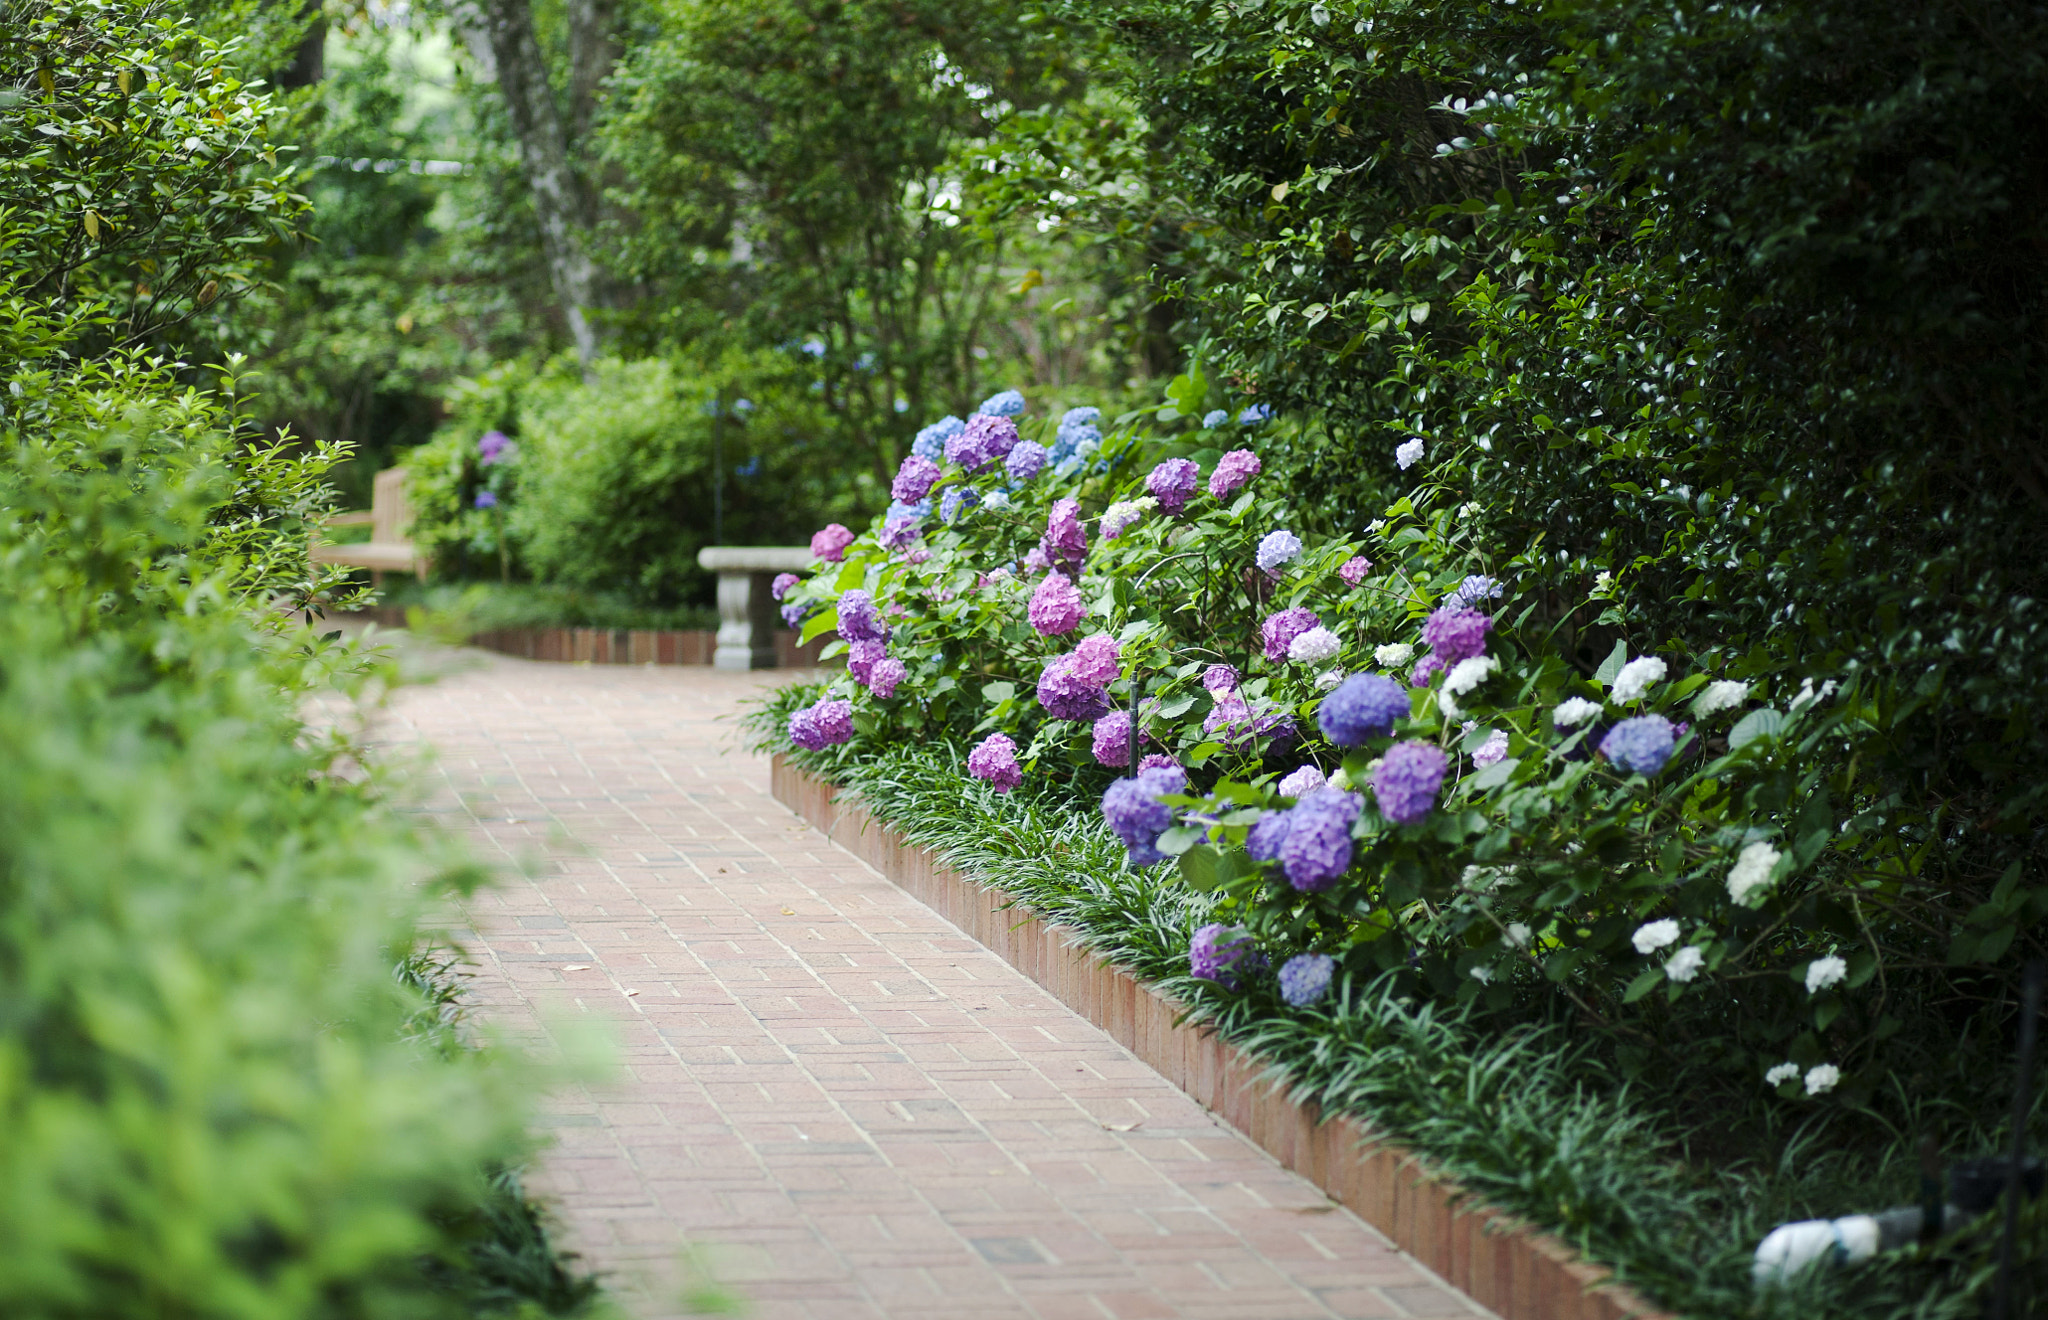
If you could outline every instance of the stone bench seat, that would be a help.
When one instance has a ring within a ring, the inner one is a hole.
[[[776,664],[776,632],[784,626],[771,593],[773,577],[784,572],[806,572],[818,563],[807,546],[708,546],[699,550],[699,566],[719,574],[717,599],[720,621],[713,658],[713,667],[730,670],[773,668]]]

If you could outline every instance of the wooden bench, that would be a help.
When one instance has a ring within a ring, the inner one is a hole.
[[[324,520],[323,526],[370,525],[372,538],[366,543],[336,544],[324,542],[316,531],[310,551],[313,562],[370,569],[373,585],[380,585],[384,571],[407,572],[423,580],[431,567],[431,560],[406,538],[413,520],[405,494],[406,468],[392,468],[379,472],[374,478],[371,510],[333,514]]]

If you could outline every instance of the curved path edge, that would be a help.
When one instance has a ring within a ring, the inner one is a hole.
[[[1176,1023],[1180,1007],[1067,938],[995,887],[971,880],[909,843],[856,802],[839,800],[837,788],[776,755],[772,771],[772,794],[817,829],[1038,984],[1292,1171],[1315,1184],[1450,1284],[1506,1320],[1673,1320],[1556,1238],[1481,1202],[1414,1154],[1377,1136],[1348,1115],[1324,1120],[1313,1103],[1302,1104],[1260,1080],[1266,1069],[1254,1058],[1194,1023]]]

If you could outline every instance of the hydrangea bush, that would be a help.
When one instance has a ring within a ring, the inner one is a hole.
[[[1617,647],[1592,676],[1571,665],[1540,629],[1456,495],[1427,471],[1356,539],[1297,532],[1280,493],[1260,486],[1260,423],[1211,415],[1192,433],[1153,435],[1135,414],[1105,432],[1091,409],[1035,419],[1011,393],[1003,411],[928,427],[897,479],[899,503],[865,533],[821,532],[816,572],[783,588],[785,616],[809,639],[835,633],[850,665],[788,723],[799,748],[942,738],[973,747],[964,775],[1006,793],[1035,776],[1110,782],[1101,809],[1137,868],[1175,863],[1182,880],[1214,895],[1216,922],[1191,966],[1214,964],[1218,930],[1247,952],[1212,979],[1228,988],[1278,967],[1287,1004],[1311,1006],[1341,974],[1402,970],[1439,995],[1502,1010],[1537,993],[1558,993],[1633,1049],[1655,1048],[1661,1019],[1688,995],[1742,993],[1743,1014],[1702,1046],[1795,1097],[1850,1083],[1887,1031],[1874,954],[1858,934],[1858,908],[1882,896],[1836,893],[1810,867],[1833,828],[1824,784],[1801,768],[1816,740],[1841,736],[1845,713],[1821,689],[1779,694]]]

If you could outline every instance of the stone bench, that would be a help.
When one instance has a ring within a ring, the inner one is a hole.
[[[712,663],[718,669],[739,670],[774,668],[777,662],[776,634],[785,627],[771,593],[772,579],[781,572],[807,572],[816,562],[808,547],[778,547],[710,546],[699,550],[699,566],[719,574],[717,596],[720,621]]]

